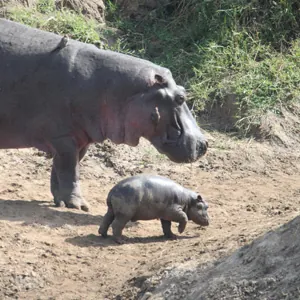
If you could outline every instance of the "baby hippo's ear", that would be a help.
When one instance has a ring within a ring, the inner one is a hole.
[[[208,204],[207,203],[202,197],[202,196],[198,194],[197,196],[197,200],[196,200],[198,204],[203,204],[204,207],[208,208]]]
[[[204,201],[201,195],[198,194],[197,197],[197,202],[204,202]]]

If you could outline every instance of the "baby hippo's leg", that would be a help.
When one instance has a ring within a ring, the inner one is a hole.
[[[172,233],[171,228],[171,221],[166,220],[162,219],[160,219],[163,231],[165,237],[169,239],[175,239],[177,238],[175,234]]]
[[[131,218],[129,218],[126,216],[119,214],[117,215],[115,215],[115,217],[112,223],[113,237],[116,242],[120,244],[121,244],[124,242],[122,238],[122,231],[124,228],[127,222],[130,221]]]
[[[181,235],[185,229],[186,225],[188,221],[188,218],[186,214],[182,209],[181,207],[176,207],[170,211],[167,217],[167,219],[172,221],[175,222],[179,223],[178,227],[178,231]]]
[[[115,216],[114,215],[113,210],[110,208],[108,208],[107,212],[103,218],[103,219],[98,231],[100,235],[104,236],[102,237],[107,237],[107,232],[110,225],[113,221]]]

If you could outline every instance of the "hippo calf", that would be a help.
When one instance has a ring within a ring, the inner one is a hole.
[[[160,219],[165,238],[175,239],[176,237],[171,230],[171,221],[179,223],[177,232],[182,233],[186,226],[188,220],[191,220],[197,224],[204,226],[209,226],[209,218],[207,212],[208,206],[201,196],[191,190],[187,189],[167,178],[153,175],[138,175],[123,180],[113,187],[109,193],[107,199],[108,210],[103,219],[99,232],[103,237],[107,237],[108,228],[112,223],[113,236],[116,242],[121,243],[121,239],[122,231],[128,221]]]

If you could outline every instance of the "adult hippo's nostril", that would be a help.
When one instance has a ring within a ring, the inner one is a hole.
[[[205,155],[207,151],[208,147],[208,143],[205,139],[205,141],[203,141],[199,144],[198,149],[199,156]]]

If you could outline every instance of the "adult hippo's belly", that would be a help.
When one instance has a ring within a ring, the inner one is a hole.
[[[0,148],[16,148],[35,147],[52,153],[54,157],[51,178],[51,189],[56,205],[88,210],[88,203],[82,198],[79,183],[79,162],[86,152],[89,144],[109,139],[118,144],[124,143],[133,146],[138,144],[140,137],[148,139],[158,151],[165,154],[173,161],[179,163],[192,162],[204,155],[207,149],[207,143],[185,102],[186,96],[184,88],[176,84],[169,70],[142,59],[110,51],[100,50],[95,46],[71,40],[63,40],[60,36],[32,28],[0,18]]]

